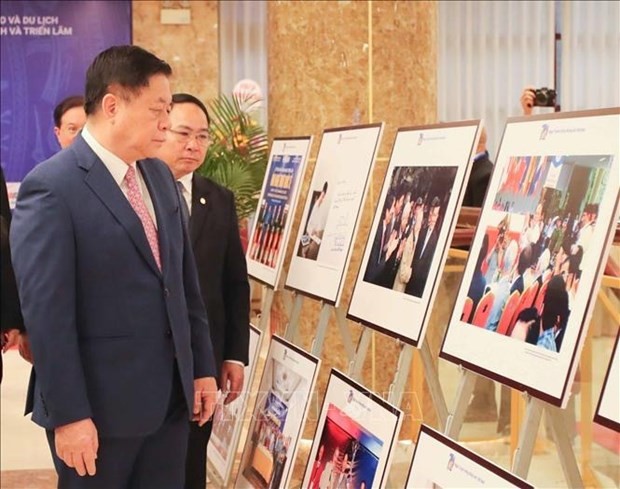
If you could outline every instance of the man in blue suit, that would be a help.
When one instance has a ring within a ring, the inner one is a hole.
[[[21,184],[11,232],[14,265],[26,327],[33,353],[35,378],[30,397],[34,421],[46,429],[61,488],[178,488],[183,486],[189,416],[205,424],[212,413],[216,395],[215,368],[209,328],[174,179],[163,162],[151,158],[165,139],[171,101],[169,65],[138,46],[115,46],[99,54],[87,70],[85,96],[86,126],[71,146],[36,167]]]

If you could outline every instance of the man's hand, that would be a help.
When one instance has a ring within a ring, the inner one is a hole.
[[[30,347],[28,335],[26,333],[22,333],[19,337],[18,347],[20,355],[23,359],[32,364],[33,362],[32,352]]]
[[[87,418],[79,421],[55,428],[55,442],[56,452],[59,458],[65,462],[68,466],[75,469],[80,476],[89,475],[95,475],[96,471],[96,466],[95,462],[99,446],[97,430],[91,418]]]
[[[20,333],[18,329],[11,329],[2,333],[3,336],[2,341],[2,353],[4,353],[14,346],[18,343]]]
[[[228,361],[224,361],[222,366],[220,380],[220,385],[225,396],[224,404],[228,404],[238,398],[243,387],[244,375],[244,367],[236,363]]]
[[[217,385],[214,377],[202,377],[194,380],[194,393],[193,420],[198,422],[199,426],[203,426],[212,416],[217,400]]]
[[[530,116],[532,113],[535,101],[535,88],[530,86],[525,87],[520,98],[521,107],[522,107],[523,115]]]

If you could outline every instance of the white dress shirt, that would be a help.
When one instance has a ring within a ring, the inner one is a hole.
[[[87,125],[81,130],[81,134],[87,144],[99,158],[103,163],[119,186],[126,198],[128,198],[128,194],[126,184],[124,180],[128,168],[128,164],[101,145],[89,131]],[[147,187],[137,166],[135,161],[130,164],[135,168],[140,191],[144,202],[156,228],[157,228],[157,221],[154,206]]]

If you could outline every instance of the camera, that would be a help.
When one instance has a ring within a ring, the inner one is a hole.
[[[535,95],[534,106],[541,107],[556,107],[556,92],[554,89],[550,89],[546,87],[534,90]]]

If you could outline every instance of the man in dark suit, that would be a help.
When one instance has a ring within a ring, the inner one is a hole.
[[[167,163],[175,178],[189,217],[189,229],[197,266],[203,299],[207,307],[220,388],[226,396],[225,403],[230,403],[239,395],[243,385],[244,367],[248,362],[249,328],[249,287],[245,257],[241,243],[233,192],[194,172],[203,163],[209,144],[209,116],[206,108],[200,100],[189,94],[174,94],[167,137],[157,156]],[[191,489],[197,488],[204,489],[206,482],[206,450],[213,425],[210,421],[203,427],[191,422],[186,467],[186,488]]]
[[[86,126],[70,146],[36,167],[21,184],[11,230],[13,260],[25,322],[33,353],[36,380],[32,392],[33,420],[46,429],[61,488],[177,488],[182,486],[190,413],[204,425],[212,413],[216,398],[215,365],[206,313],[202,302],[191,245],[185,227],[174,179],[164,163],[151,158],[165,139],[171,96],[169,84],[170,65],[137,46],[115,46],[100,53],[87,70],[85,96]]]
[[[482,206],[493,168],[493,164],[490,160],[486,145],[487,141],[487,132],[483,126],[476,151],[465,194],[462,205],[470,207],[480,207]]]
[[[381,285],[379,281],[385,266],[385,254],[386,246],[390,239],[393,227],[394,215],[394,206],[395,200],[394,195],[388,194],[385,201],[382,219],[379,223],[375,236],[364,277],[364,281],[372,283],[377,285]]]
[[[437,226],[440,210],[440,201],[438,197],[434,197],[431,202],[427,220],[427,225],[421,230],[415,250],[412,265],[413,270],[411,278],[405,289],[406,294],[422,297],[431,265],[434,256],[438,238],[439,230]]]

